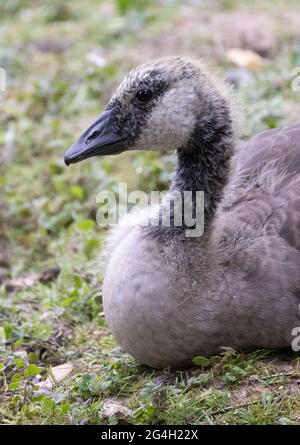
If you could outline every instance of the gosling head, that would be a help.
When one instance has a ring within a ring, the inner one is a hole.
[[[160,59],[140,66],[131,71],[123,81],[109,102],[104,112],[80,137],[65,155],[65,163],[68,165],[93,156],[113,155],[128,150],[148,150],[161,151],[175,149],[183,151],[196,136],[206,143],[228,131],[228,123],[230,116],[228,105],[226,100],[213,85],[196,62],[178,57]]]

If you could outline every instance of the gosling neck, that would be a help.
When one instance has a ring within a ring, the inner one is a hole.
[[[177,151],[177,167],[175,177],[170,189],[181,192],[192,191],[193,208],[195,208],[196,198],[196,191],[204,191],[204,217],[205,231],[213,219],[219,202],[222,197],[224,187],[228,180],[230,165],[230,160],[234,150],[234,140],[231,119],[228,117],[209,127],[215,129],[209,133],[204,131],[199,127],[197,127],[186,145]]]

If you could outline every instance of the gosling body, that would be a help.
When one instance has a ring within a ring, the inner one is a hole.
[[[242,145],[236,143],[232,112],[226,95],[196,62],[179,58],[167,58],[136,68],[125,79],[107,106],[105,116],[92,125],[66,155],[67,164],[95,155],[115,153],[126,150],[153,150],[176,149],[178,162],[174,179],[160,209],[152,208],[154,215],[162,212],[172,196],[183,196],[185,191],[192,191],[194,198],[197,191],[204,191],[204,232],[201,236],[188,238],[185,226],[144,226],[149,210],[141,211],[121,223],[110,239],[110,255],[103,285],[103,305],[109,327],[121,346],[146,365],[157,368],[169,366],[180,367],[191,363],[194,356],[216,354],[226,347],[244,348],[249,347],[279,348],[291,346],[294,328],[300,324],[300,125],[263,132]],[[108,131],[113,142],[107,143]]]

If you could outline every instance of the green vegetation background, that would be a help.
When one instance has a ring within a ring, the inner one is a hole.
[[[241,125],[241,136],[246,138],[259,131],[299,120],[299,93],[292,90],[293,69],[300,65],[300,5],[298,1],[204,0],[200,1],[150,0],[81,1],[12,0],[0,3],[0,65],[7,71],[7,91],[0,94],[0,339],[5,340],[0,346],[0,424],[55,423],[177,423],[181,424],[254,423],[300,423],[299,362],[295,354],[263,351],[240,353],[230,350],[210,360],[198,358],[195,367],[186,371],[155,371],[145,368],[120,350],[107,329],[101,306],[101,287],[102,265],[98,257],[107,233],[95,225],[97,192],[107,189],[116,190],[119,181],[127,181],[130,189],[161,190],[166,187],[175,164],[173,155],[146,153],[123,154],[117,158],[95,159],[67,168],[63,165],[63,154],[78,135],[101,111],[117,84],[133,65],[157,57],[177,54],[209,58],[224,76],[237,82],[240,102],[245,117]],[[228,49],[235,47],[252,50],[264,58],[255,69],[240,69],[228,61]],[[65,379],[55,379],[55,366],[72,363],[72,373]],[[35,279],[52,267],[60,269],[59,277],[51,279]],[[48,388],[39,383],[48,377],[50,381]]]

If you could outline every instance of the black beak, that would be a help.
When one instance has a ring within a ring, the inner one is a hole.
[[[71,163],[75,163],[93,156],[100,156],[118,154],[125,150],[124,143],[125,139],[113,131],[113,114],[112,110],[107,110],[85,131],[66,153],[64,157],[65,163],[68,167]]]

